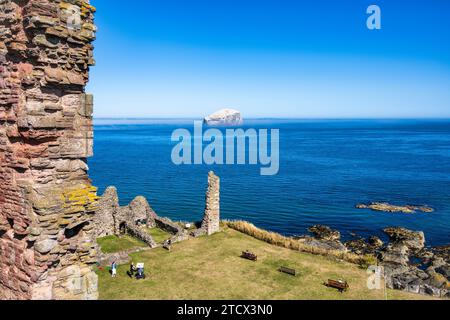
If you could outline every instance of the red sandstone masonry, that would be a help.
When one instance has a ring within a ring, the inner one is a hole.
[[[97,279],[90,267],[97,259],[96,245],[93,239],[92,219],[97,203],[96,189],[92,187],[87,174],[86,158],[92,155],[92,97],[85,94],[84,87],[88,80],[89,66],[94,63],[92,42],[95,37],[95,27],[93,23],[95,8],[89,5],[88,1],[30,0],[0,0],[0,299],[97,299]],[[68,29],[67,21],[75,7],[81,12],[81,30]]]

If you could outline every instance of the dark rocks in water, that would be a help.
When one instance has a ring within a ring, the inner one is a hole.
[[[316,225],[308,229],[315,237],[305,236],[297,237],[297,239],[306,245],[323,249],[328,250],[347,251],[347,248],[339,241],[341,236],[340,232],[336,230],[332,230],[330,227],[322,225]]]
[[[401,266],[405,266],[409,265],[410,261],[410,256],[414,253],[418,253],[424,248],[425,244],[425,237],[423,232],[417,231],[412,231],[404,228],[396,227],[391,227],[389,228],[385,228],[383,231],[388,235],[390,242],[385,249],[381,252],[380,259],[385,263],[396,264]]]
[[[430,261],[434,256],[433,252],[426,248],[423,249],[415,253],[415,257],[422,260]]]
[[[313,233],[314,237],[319,240],[334,241],[339,241],[341,237],[341,236],[340,232],[336,230],[332,230],[330,227],[322,225],[316,225],[314,226],[309,228],[308,231],[312,233]]]
[[[383,229],[383,232],[387,234],[391,242],[404,245],[410,250],[415,252],[419,251],[424,248],[425,244],[425,234],[421,231],[412,231],[404,228],[398,227],[390,227]]]
[[[375,211],[387,212],[394,213],[405,213],[410,214],[415,213],[418,211],[428,213],[434,212],[433,208],[426,206],[407,205],[403,206],[392,205],[392,204],[381,202],[374,202],[367,204],[360,204],[356,205],[356,208],[361,209],[369,209]]]
[[[371,236],[367,241],[363,238],[354,239],[346,242],[344,244],[350,251],[359,255],[372,254],[376,254],[383,246],[383,241],[377,237],[375,236]]]
[[[382,240],[379,237],[375,236],[371,236],[370,238],[369,236],[368,242],[370,245],[378,249],[379,248],[381,248],[384,244]]]
[[[362,255],[366,253],[368,248],[368,244],[366,243],[364,239],[360,238],[359,239],[355,239],[348,241],[344,243],[345,247],[352,252],[353,252],[359,255]]]
[[[448,263],[450,263],[450,245],[445,245],[447,246],[442,246],[434,248],[432,250],[435,256],[441,258]]]

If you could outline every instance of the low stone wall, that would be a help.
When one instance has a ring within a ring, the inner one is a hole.
[[[189,239],[189,233],[182,227],[168,218],[156,217],[155,220],[156,226],[161,229],[174,235],[169,239],[173,243],[184,241]]]
[[[174,243],[188,240],[189,238],[189,233],[184,230],[183,231],[183,232],[178,233],[171,238],[170,239],[171,242]]]
[[[123,265],[129,263],[131,260],[130,254],[131,254],[152,249],[152,248],[147,247],[145,248],[137,248],[119,252],[113,253],[101,253],[99,256],[99,260],[98,262],[101,267],[109,266],[114,262],[119,265]]]
[[[168,218],[158,217],[156,217],[155,220],[156,226],[161,229],[175,235],[179,233],[184,231],[184,229],[179,225]]]
[[[121,265],[129,263],[130,259],[129,252],[125,251],[121,252],[108,254],[104,254],[102,253],[99,257],[99,265],[103,267],[108,266],[109,266],[114,262],[115,262],[119,265]]]
[[[156,242],[153,239],[150,234],[149,234],[144,230],[143,230],[139,227],[135,226],[131,224],[127,224],[126,227],[128,233],[132,236],[142,241],[148,245],[149,247],[154,248],[158,246]]]
[[[195,238],[202,236],[207,234],[206,230],[200,228],[198,229],[192,230],[190,233],[191,236]]]

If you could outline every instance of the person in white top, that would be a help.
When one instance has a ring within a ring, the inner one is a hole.
[[[116,277],[117,271],[117,266],[115,261],[114,261],[111,266],[111,274],[113,278]]]

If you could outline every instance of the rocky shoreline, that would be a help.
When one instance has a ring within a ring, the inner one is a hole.
[[[414,231],[399,227],[390,227],[383,229],[389,240],[386,244],[379,237],[373,236],[366,239],[360,237],[342,243],[340,232],[324,225],[317,225],[307,229],[313,236],[306,235],[293,237],[309,245],[316,247],[350,252],[360,255],[372,255],[376,257],[379,266],[383,267],[386,280],[386,284],[388,288],[414,293],[441,297],[450,298],[450,245],[437,247],[426,247],[425,234],[420,231]]]

